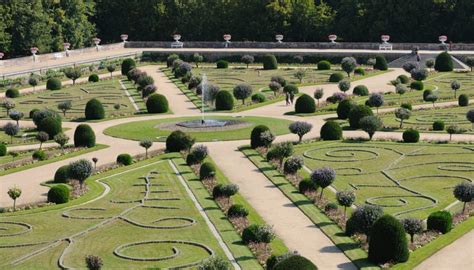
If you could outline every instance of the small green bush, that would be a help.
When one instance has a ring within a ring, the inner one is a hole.
[[[58,185],[53,186],[48,192],[47,196],[48,202],[59,204],[67,203],[69,201],[70,193],[69,189],[66,185],[62,184],[58,184]]]
[[[121,74],[125,76],[127,76],[128,72],[137,66],[135,60],[131,59],[132,58],[127,58],[122,61],[121,68]]]
[[[434,67],[436,71],[441,72],[449,72],[453,71],[453,62],[450,54],[446,52],[441,52],[436,58]]]
[[[431,90],[424,90],[423,93],[423,100],[427,101],[426,100],[426,99],[429,95],[433,95],[433,91]]]
[[[251,96],[251,100],[255,103],[262,103],[266,101],[266,98],[264,94],[260,93],[256,93]]]
[[[464,94],[460,94],[462,95],[459,95],[458,100],[458,105],[464,107],[469,105],[469,99],[468,95]]]
[[[103,106],[101,102],[94,98],[87,102],[85,109],[85,118],[88,120],[95,120],[104,119],[105,117],[105,111]]]
[[[423,90],[424,88],[424,83],[421,81],[414,81],[410,84],[410,88],[412,89],[419,90]]]
[[[402,136],[405,143],[414,143],[418,142],[420,137],[419,132],[415,129],[408,129],[404,131]]]
[[[356,104],[351,100],[349,99],[345,99],[338,104],[337,109],[337,114],[339,119],[347,119],[349,116],[349,114],[352,109]]]
[[[14,88],[12,88],[8,89],[5,93],[5,96],[8,98],[16,98],[20,96],[20,94],[19,90]]]
[[[403,74],[401,76],[400,74],[397,78],[402,84],[406,84],[410,81],[409,77]]]
[[[304,179],[300,181],[298,187],[300,193],[304,194],[305,192],[309,192],[316,191],[317,187],[315,183],[312,180],[308,179]]]
[[[403,226],[399,220],[389,215],[384,215],[375,222],[371,230],[369,244],[369,250],[368,259],[374,263],[383,264],[387,262],[406,262],[409,257],[409,253],[406,234]]]
[[[92,74],[88,77],[88,81],[91,82],[99,82],[99,76],[96,74]]]
[[[167,100],[165,96],[160,94],[155,93],[148,97],[147,101],[146,102],[147,112],[150,113],[164,113],[168,112],[169,108],[169,105]]]
[[[362,76],[366,74],[365,70],[363,68],[359,67],[355,69],[354,72],[355,75],[359,75]]]
[[[262,138],[260,137],[263,132],[271,130],[266,126],[264,125],[257,125],[259,126],[255,126],[251,132],[250,138],[251,142],[251,147],[254,149],[265,146],[264,142],[260,139]]]
[[[222,90],[217,93],[216,98],[215,104],[216,110],[220,111],[225,110],[233,110],[234,106],[234,99],[231,93],[227,91]]]
[[[337,122],[333,121],[328,121],[321,127],[320,134],[320,138],[323,140],[341,140],[342,138],[342,129],[340,125]]]
[[[214,165],[213,164],[209,162],[206,162],[201,165],[199,173],[200,180],[203,180],[214,177],[216,173],[216,169]]]
[[[90,126],[86,124],[81,124],[76,127],[76,129],[74,135],[74,143],[75,147],[94,147],[96,143],[96,137],[94,132]]]
[[[376,61],[376,62],[374,66],[374,70],[375,69],[384,71],[389,69],[388,68],[387,62],[384,56],[380,55],[379,55],[375,57]]]
[[[270,54],[266,54],[268,55],[264,55],[262,59],[263,65],[263,69],[266,70],[273,70],[278,69],[278,64],[277,60],[275,56]]]
[[[357,85],[353,90],[353,94],[357,96],[367,96],[369,95],[369,91],[368,88],[364,85]]]
[[[295,105],[295,112],[298,113],[314,113],[316,110],[316,104],[313,98],[310,96],[306,94],[303,94],[296,100]]]
[[[349,118],[348,116],[350,127],[356,129],[360,127],[359,125],[360,119],[361,119],[366,116],[372,116],[373,114],[371,108],[365,105],[358,105],[353,107],[349,114]]]
[[[433,122],[432,129],[435,131],[443,131],[445,128],[445,123],[442,121],[438,120],[438,121]]]
[[[277,263],[273,268],[273,270],[288,270],[292,269],[303,270],[317,270],[318,268],[309,260],[299,255],[293,255]]]
[[[328,212],[333,211],[338,209],[338,205],[337,204],[333,202],[330,202],[326,204],[324,208],[325,212]]]
[[[404,108],[411,111],[412,110],[412,106],[411,103],[403,103],[399,106],[402,108]]]
[[[33,115],[37,112],[41,110],[34,108],[36,109],[32,109],[29,113],[29,118],[32,119],[33,119]]]
[[[435,230],[440,232],[444,234],[448,232],[452,229],[452,214],[447,211],[438,211],[430,214],[427,220],[427,229],[430,230]]]
[[[224,60],[220,60],[216,62],[216,67],[219,69],[227,69],[229,64],[227,61]]]
[[[37,126],[38,131],[43,131],[47,133],[48,133],[49,137],[52,138],[58,134],[62,132],[62,126],[61,117],[49,116],[41,120],[40,121]]]
[[[116,162],[119,164],[127,166],[132,164],[133,163],[133,159],[131,155],[125,153],[123,154],[119,154],[116,159]]]
[[[167,67],[169,67],[167,68],[172,67],[174,61],[180,59],[178,55],[176,54],[170,54],[167,58],[166,63],[167,61]]]
[[[243,205],[237,204],[233,204],[229,209],[227,213],[229,217],[244,217],[248,216],[249,212]]]
[[[167,137],[166,142],[166,150],[169,152],[177,152],[186,151],[190,149],[191,149],[192,145],[194,144],[195,140],[187,134],[179,130],[175,130],[177,131],[174,131]]]
[[[65,165],[60,167],[56,170],[54,177],[54,183],[66,183],[69,178],[69,165]]]
[[[186,164],[190,165],[188,166],[194,165],[200,163],[200,162],[197,158],[195,154],[191,152],[191,153],[188,154],[186,158]]]
[[[333,82],[336,83],[344,79],[345,78],[344,74],[343,74],[339,72],[335,72],[337,73],[332,73],[329,78],[329,82]]]
[[[56,78],[51,78],[47,80],[46,87],[49,90],[60,90],[62,88],[62,84],[60,80]]]
[[[0,143],[0,156],[5,156],[7,153],[7,147],[4,143]]]
[[[331,68],[331,63],[329,61],[323,60],[321,61],[319,61],[317,65],[317,69],[320,70],[330,70]]]

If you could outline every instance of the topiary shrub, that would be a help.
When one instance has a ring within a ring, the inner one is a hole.
[[[431,95],[433,95],[433,91],[431,90],[427,90],[429,89],[423,91],[423,100],[426,101],[427,101],[427,97]]]
[[[242,233],[242,240],[245,244],[249,244],[250,242],[263,243],[270,243],[274,237],[275,236],[270,226],[266,225],[262,225],[252,224],[245,228]]]
[[[85,109],[85,118],[88,120],[97,120],[105,118],[105,111],[103,106],[101,102],[94,98],[87,102]]]
[[[0,156],[5,156],[7,153],[7,147],[4,143],[0,143]]]
[[[169,105],[167,100],[165,96],[160,94],[155,93],[148,97],[146,102],[147,112],[150,113],[164,113],[168,112],[169,108]]]
[[[296,101],[295,106],[295,112],[298,113],[314,113],[316,110],[316,104],[313,98],[310,96],[306,94],[302,94]]]
[[[469,105],[469,99],[468,95],[464,94],[460,94],[462,95],[459,95],[458,100],[458,105],[464,107]]]
[[[207,179],[212,178],[214,177],[216,173],[216,169],[214,165],[213,164],[209,162],[206,162],[201,165],[199,173],[200,180],[204,180]]]
[[[119,164],[127,166],[132,164],[133,162],[133,160],[132,156],[126,153],[122,154],[119,154],[116,159],[116,162]]]
[[[450,54],[446,52],[441,52],[436,58],[434,67],[436,71],[441,72],[448,72],[453,71],[453,62]]]
[[[412,106],[411,103],[403,103],[399,106],[402,108],[404,108],[411,111],[412,110]]]
[[[338,209],[338,205],[337,204],[333,202],[330,202],[326,204],[324,208],[324,211],[327,212],[333,211]]]
[[[174,61],[179,59],[179,56],[176,54],[171,54],[167,57],[166,61],[167,65],[168,68],[172,66]]]
[[[299,192],[303,194],[307,192],[315,192],[317,188],[316,184],[312,181],[309,179],[303,179],[305,180],[301,180],[298,185]]]
[[[69,165],[65,165],[60,167],[56,170],[54,177],[54,183],[66,183],[69,178]]]
[[[216,96],[215,105],[216,110],[220,111],[223,110],[233,110],[234,106],[234,99],[231,93],[227,91],[221,90],[223,91],[219,91]]]
[[[409,77],[403,74],[401,76],[400,74],[397,78],[397,80],[399,80],[402,84],[406,84],[410,81]]]
[[[410,84],[410,88],[413,89],[418,90],[422,90],[424,89],[424,85],[422,81],[414,81]]]
[[[266,54],[268,55],[264,55],[262,59],[263,65],[263,69],[266,70],[271,70],[278,69],[278,64],[277,60],[275,56],[270,54]]]
[[[49,136],[51,138],[62,132],[62,125],[61,118],[58,116],[49,116],[42,119],[40,120],[37,126],[37,130],[40,131],[46,132]]]
[[[99,76],[96,74],[92,74],[88,77],[88,81],[91,82],[98,82],[99,80]]]
[[[96,137],[94,132],[90,126],[86,124],[81,124],[77,126],[77,127],[74,134],[74,143],[75,147],[94,147],[96,143]]]
[[[20,96],[20,94],[19,90],[14,88],[12,88],[8,89],[5,93],[5,96],[8,98],[16,98]]]
[[[337,110],[337,114],[339,119],[347,119],[352,108],[356,105],[353,101],[349,99],[345,99],[338,104]]]
[[[359,96],[367,96],[369,95],[369,91],[367,87],[364,85],[357,85],[359,86],[355,86],[353,90],[353,94]]]
[[[349,121],[350,127],[356,129],[360,127],[359,123],[362,118],[366,116],[372,116],[373,114],[371,108],[365,105],[355,105],[350,112],[348,117]]]
[[[243,205],[237,204],[235,204],[231,206],[228,211],[227,214],[229,217],[244,217],[248,216],[249,212]]]
[[[129,71],[136,67],[136,65],[135,60],[131,59],[132,58],[127,58],[122,61],[121,68],[121,74],[125,76],[127,75]]]
[[[336,83],[344,79],[344,74],[343,74],[339,72],[335,72],[337,73],[332,73],[329,78],[329,82],[333,82]]]
[[[309,260],[299,255],[292,255],[282,260],[276,264],[273,268],[273,270],[288,270],[292,269],[305,270],[317,270],[318,268]]]
[[[354,74],[357,75],[358,75],[362,76],[366,74],[365,70],[363,68],[359,67],[360,68],[356,68],[354,71]]]
[[[420,137],[419,132],[415,129],[408,129],[404,131],[402,136],[405,143],[414,143],[418,142]]]
[[[320,70],[330,70],[331,68],[331,63],[329,61],[323,60],[321,61],[319,61],[317,65],[317,69]]]
[[[337,122],[333,121],[328,121],[321,127],[320,134],[320,138],[323,140],[341,140],[342,138],[342,129],[340,125]]]
[[[430,230],[435,230],[440,232],[444,234],[448,232],[452,229],[452,214],[446,211],[438,211],[430,214],[427,220],[427,229]]]
[[[227,61],[224,60],[220,60],[216,62],[216,67],[219,69],[227,69],[229,64]]]
[[[195,141],[194,139],[185,133],[179,130],[175,130],[177,131],[174,131],[167,137],[166,142],[166,150],[169,152],[176,152],[187,151],[191,148]]]
[[[371,261],[378,264],[383,264],[387,262],[406,262],[409,257],[409,253],[406,234],[403,226],[399,220],[389,215],[384,215],[375,222],[371,230],[370,234],[368,258]]]
[[[432,129],[435,131],[443,131],[445,128],[445,123],[442,121],[438,120],[438,121],[433,122]]]
[[[33,119],[34,114],[39,111],[41,110],[37,109],[32,109],[29,113],[29,118]]]
[[[67,203],[69,201],[70,193],[69,189],[66,185],[62,184],[59,184],[54,186],[48,191],[47,198],[48,202],[59,204]]]
[[[34,160],[43,161],[47,159],[47,155],[44,151],[40,150],[38,150],[33,153],[32,157]]]
[[[255,126],[251,132],[250,141],[251,139],[251,146],[254,150],[255,149],[259,147],[264,147],[265,145],[264,140],[263,142],[260,135],[266,131],[270,131],[270,130],[267,126],[263,125],[257,125],[259,126]]]
[[[46,89],[51,90],[60,90],[62,88],[62,84],[60,80],[56,78],[50,78],[49,80],[48,78],[46,85]]]
[[[375,69],[384,71],[389,69],[388,68],[387,62],[384,56],[380,55],[379,55],[375,57],[376,61],[376,62],[374,66],[374,70]]]
[[[262,103],[266,101],[266,98],[264,94],[260,93],[256,93],[251,96],[251,98],[252,102],[257,103]]]

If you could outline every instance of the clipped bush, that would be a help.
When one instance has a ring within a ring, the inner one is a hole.
[[[127,166],[132,164],[133,163],[133,159],[132,156],[126,153],[122,153],[124,154],[119,154],[116,159],[116,162],[119,164]]]
[[[458,100],[458,105],[464,107],[469,105],[469,99],[468,95],[464,94],[460,94],[462,95],[459,95]]]
[[[234,99],[231,93],[227,91],[222,90],[218,92],[216,96],[215,106],[216,110],[220,111],[223,110],[233,110],[234,106]]]
[[[99,76],[96,74],[92,74],[88,77],[88,81],[91,82],[98,82],[99,80]]]
[[[96,143],[96,139],[94,131],[92,129],[89,125],[85,124],[81,124],[76,127],[76,129],[74,135],[74,143],[75,147],[94,147]]]
[[[303,179],[305,180],[301,180],[298,185],[299,192],[305,194],[303,193],[310,192],[315,192],[317,188],[317,187],[315,183],[309,179]]]
[[[34,108],[36,109],[32,109],[29,113],[29,118],[32,119],[33,119],[34,114],[39,111],[41,110]]]
[[[54,183],[66,183],[69,178],[69,165],[65,165],[60,167],[56,170],[54,177]]]
[[[262,103],[266,101],[266,98],[264,94],[260,93],[256,93],[251,96],[251,98],[252,102],[257,103]]]
[[[434,92],[431,90],[424,90],[423,93],[423,100],[426,101],[427,101],[427,97],[431,95],[433,95]]]
[[[355,75],[359,75],[362,76],[366,74],[365,70],[363,68],[359,67],[355,69],[354,72]]]
[[[329,82],[333,82],[336,83],[344,79],[344,74],[343,74],[339,72],[335,72],[337,73],[332,73],[329,78]]]
[[[278,69],[278,64],[277,60],[275,56],[270,54],[266,54],[268,55],[264,55],[262,59],[263,65],[263,69],[266,70],[271,70]]]
[[[250,242],[263,243],[270,243],[273,238],[274,238],[274,234],[270,226],[266,225],[262,225],[252,224],[245,228],[242,233],[242,240],[245,244],[249,244]]]
[[[375,205],[369,205],[367,204],[360,206],[355,210],[354,210],[351,217],[347,222],[346,227],[346,234],[350,235],[356,232],[364,233],[365,235],[369,236],[373,225],[379,218],[383,216],[383,210],[381,206]]]
[[[453,71],[453,62],[450,54],[446,52],[441,52],[436,58],[434,67],[436,71],[441,72],[448,72]]]
[[[452,223],[453,221],[451,213],[447,211],[437,211],[430,214],[427,220],[427,229],[430,230],[435,230],[440,232],[444,234],[448,232],[452,229]]]
[[[298,98],[295,103],[295,112],[298,113],[314,113],[316,110],[316,104],[313,98],[310,96],[306,94],[304,94],[299,97]]]
[[[227,69],[229,64],[227,61],[224,60],[220,60],[216,62],[216,67],[219,69]]]
[[[420,137],[419,132],[415,129],[408,129],[404,131],[402,136],[405,143],[414,143],[418,142]]]
[[[175,130],[167,137],[166,142],[166,150],[169,152],[176,152],[187,151],[191,148],[195,141],[195,139],[183,132],[179,130]]]
[[[48,191],[47,198],[48,202],[59,204],[67,203],[69,201],[70,193],[69,189],[66,185],[62,184],[59,184],[54,186]]]
[[[85,109],[85,118],[88,120],[97,120],[105,118],[105,111],[103,106],[101,102],[94,98],[87,102]]]
[[[41,119],[37,126],[37,130],[40,131],[46,132],[49,136],[51,138],[62,132],[62,125],[61,118],[58,116],[49,116],[42,119]]]
[[[249,212],[243,205],[237,204],[233,204],[229,209],[227,213],[229,217],[244,217],[248,216]]]
[[[51,90],[60,90],[62,88],[62,84],[60,80],[56,78],[50,78],[49,80],[48,78],[46,85],[46,89]]]
[[[337,204],[333,202],[330,202],[326,204],[324,208],[325,212],[328,212],[333,211],[338,209],[338,205]]]
[[[20,96],[20,94],[19,90],[14,88],[9,88],[11,89],[6,90],[5,95],[8,98],[16,98]]]
[[[409,83],[410,80],[409,77],[403,74],[401,76],[400,74],[397,78],[397,80],[399,80],[402,84],[406,84]]]
[[[443,131],[445,128],[445,123],[443,121],[439,120],[438,121],[434,121],[432,127],[433,130],[436,131]]]
[[[375,69],[384,71],[389,69],[388,68],[387,62],[384,56],[380,55],[379,55],[375,57],[376,61],[376,62],[374,66],[374,70]]]
[[[353,101],[349,99],[345,99],[338,104],[337,110],[337,114],[339,119],[347,119],[352,108],[356,105]]]
[[[168,68],[172,66],[174,61],[179,59],[179,56],[176,54],[170,54],[167,58],[166,63],[167,61],[167,66]]]
[[[371,108],[365,105],[355,105],[350,112],[348,117],[349,121],[350,127],[356,129],[360,127],[359,123],[362,118],[366,116],[372,116],[373,114]]]
[[[369,91],[367,87],[364,85],[359,85],[355,86],[353,90],[353,94],[357,96],[367,96],[369,95]]]
[[[147,99],[146,104],[148,114],[149,113],[164,113],[168,112],[169,108],[169,105],[167,100],[165,96],[160,94],[155,93],[155,94],[150,95]]]
[[[40,150],[38,150],[33,153],[32,157],[34,160],[43,161],[47,159],[47,155],[44,151]]]
[[[5,156],[7,153],[7,147],[4,143],[0,143],[0,156]]]
[[[411,103],[403,103],[399,106],[402,108],[404,108],[411,111],[412,110],[412,106]]]
[[[409,253],[406,235],[403,226],[399,220],[389,215],[384,215],[375,222],[371,230],[369,244],[368,259],[374,263],[383,264],[387,262],[406,262],[409,257]]]
[[[129,71],[136,67],[136,63],[135,60],[131,59],[132,58],[127,58],[122,61],[121,68],[121,74],[125,76],[127,75]]]
[[[250,138],[251,142],[251,146],[254,150],[255,149],[259,147],[264,147],[265,145],[264,141],[261,138],[261,134],[265,132],[266,131],[270,131],[270,130],[267,126],[263,125],[257,125],[259,126],[255,126],[251,132]]]
[[[317,63],[317,69],[320,70],[330,70],[331,68],[331,64],[330,62],[326,60],[322,60]]]
[[[320,134],[320,138],[323,140],[341,140],[342,138],[342,129],[340,125],[337,122],[333,121],[328,121],[321,127]]]
[[[423,90],[424,88],[424,83],[421,81],[414,81],[410,84],[410,88],[412,89],[419,90]]]
[[[216,173],[216,169],[214,165],[213,164],[209,162],[206,162],[201,165],[199,173],[200,180],[204,180],[209,178],[213,178],[214,177]]]
[[[273,268],[273,270],[288,270],[292,269],[305,270],[317,270],[318,268],[311,261],[306,258],[299,255],[294,255],[286,258],[277,263]]]

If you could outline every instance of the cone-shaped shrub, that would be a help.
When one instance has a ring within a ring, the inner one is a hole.
[[[384,215],[375,222],[370,232],[369,251],[368,259],[374,263],[383,264],[387,262],[406,262],[409,257],[409,252],[407,242],[406,234],[402,224],[399,220],[389,215]]]
[[[85,109],[85,118],[88,120],[95,120],[102,119],[105,117],[105,113],[104,108],[101,102],[94,98],[87,102]]]
[[[255,127],[254,127],[251,133],[251,146],[254,150],[256,148],[265,146],[264,142],[261,139],[261,134],[266,131],[270,130],[267,126],[263,125],[259,125]]]
[[[80,124],[76,129],[74,135],[74,143],[75,147],[94,147],[96,142],[96,138],[94,132],[90,126],[86,124]]]

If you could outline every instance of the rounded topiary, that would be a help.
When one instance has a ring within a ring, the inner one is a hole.
[[[94,98],[87,102],[85,109],[85,118],[88,120],[96,120],[105,118],[105,111],[103,106],[101,102]]]
[[[453,62],[450,54],[446,52],[441,52],[436,58],[434,67],[436,71],[441,72],[448,72],[453,71]]]
[[[69,178],[69,165],[65,165],[60,167],[56,170],[54,177],[54,183],[66,183]]]
[[[116,162],[119,164],[127,166],[132,164],[133,163],[133,159],[131,155],[125,153],[123,154],[119,154],[116,159]]]
[[[266,70],[271,70],[278,69],[278,64],[277,60],[275,56],[270,54],[266,54],[268,55],[264,55],[262,59],[263,65],[263,69]]]
[[[39,121],[39,122],[37,126],[38,131],[42,131],[47,133],[51,139],[52,138],[62,132],[62,125],[61,118],[56,116],[49,116]]]
[[[460,94],[462,95],[459,95],[458,100],[458,104],[459,106],[463,106],[464,107],[469,105],[469,99],[468,95],[464,94]]]
[[[67,203],[69,201],[70,193],[69,189],[66,185],[62,184],[58,184],[58,185],[53,186],[48,192],[47,196],[48,202],[59,204]]]
[[[199,173],[200,180],[202,180],[214,177],[216,173],[216,169],[214,165],[213,164],[209,162],[206,162],[201,165]]]
[[[443,131],[445,128],[445,123],[442,121],[438,120],[438,121],[433,122],[432,129],[435,131]]]
[[[186,164],[190,165],[188,166],[194,165],[200,163],[200,162],[194,153],[192,153],[192,152],[188,154],[186,158]]]
[[[384,71],[389,69],[388,68],[387,62],[384,56],[380,55],[379,55],[375,57],[376,61],[376,62],[374,66],[374,70],[375,69]]]
[[[216,96],[215,105],[216,110],[220,111],[221,110],[232,110],[234,107],[234,99],[231,93],[227,91],[219,91]]]
[[[287,270],[291,269],[306,270],[317,270],[318,268],[311,261],[306,258],[299,255],[292,255],[282,260],[276,264],[273,268],[273,270]]]
[[[329,78],[329,82],[335,82],[335,83],[340,81],[344,79],[345,78],[344,74],[343,74],[339,72],[335,73],[332,73]]]
[[[363,68],[359,67],[355,69],[354,72],[355,75],[360,75],[362,76],[366,74],[365,70]]]
[[[99,76],[96,74],[92,74],[88,77],[88,81],[91,82],[98,82],[99,80]]]
[[[319,61],[317,65],[317,69],[320,70],[330,70],[331,68],[331,64],[330,62],[326,60],[321,60],[323,61]]]
[[[34,108],[36,109],[32,109],[29,113],[29,118],[31,118],[32,119],[35,113],[41,110]]]
[[[411,103],[403,103],[399,106],[402,108],[404,108],[411,111],[412,110],[412,106]]]
[[[49,90],[60,90],[62,88],[62,84],[60,80],[56,78],[51,78],[47,80],[46,87]]]
[[[135,60],[131,59],[132,58],[127,58],[122,61],[121,68],[121,74],[125,76],[127,75],[130,70],[136,67],[136,65]]]
[[[254,149],[265,146],[265,143],[262,141],[261,136],[262,133],[270,130],[267,126],[263,125],[259,125],[254,127],[251,133],[250,140],[251,138],[251,147]]]
[[[410,81],[409,77],[403,74],[401,76],[400,74],[397,78],[402,84],[406,84]]]
[[[350,127],[356,129],[360,127],[359,125],[360,119],[361,119],[366,116],[372,116],[373,114],[372,109],[369,107],[365,105],[355,105],[350,112],[348,117],[349,121]]]
[[[354,86],[353,93],[354,95],[361,96],[367,96],[369,95],[369,91],[367,87],[364,85],[359,85],[355,87]]]
[[[433,91],[428,89],[426,90],[424,90],[423,93],[423,100],[426,101],[427,97],[431,95],[433,95]]]
[[[410,84],[410,88],[412,89],[419,90],[423,90],[424,88],[424,83],[421,81],[414,81]]]
[[[185,133],[179,130],[175,130],[167,137],[166,142],[166,150],[169,152],[179,152],[183,151],[188,150],[191,148],[194,143],[194,139]]]
[[[356,105],[353,101],[349,99],[345,99],[338,104],[337,109],[337,114],[339,119],[347,119],[352,108]]]
[[[452,214],[446,211],[438,211],[430,214],[427,220],[427,229],[430,230],[435,230],[440,232],[444,234],[448,232],[452,229]]]
[[[38,151],[34,151],[32,157],[34,160],[43,161],[47,159],[47,154],[42,150],[36,150]]]
[[[242,233],[242,241],[246,244],[250,243],[251,242],[256,242],[257,240],[257,238],[256,233],[258,229],[258,225],[254,224],[252,224],[245,228]]]
[[[328,121],[321,127],[320,134],[320,138],[323,140],[341,140],[342,138],[342,129],[340,125],[337,122],[333,121]]]
[[[229,217],[244,217],[248,216],[249,212],[243,205],[237,204],[233,204],[229,209],[227,213]]]
[[[219,69],[227,69],[229,64],[227,61],[224,60],[220,60],[216,62],[216,67]]]
[[[304,179],[300,181],[298,185],[299,192],[303,194],[306,192],[312,192],[316,191],[317,187],[315,183],[312,180],[308,179]]]
[[[256,93],[251,96],[251,100],[256,103],[261,103],[266,101],[266,98],[264,94],[260,93]]]
[[[94,147],[96,143],[96,139],[95,134],[91,127],[89,125],[85,124],[81,124],[77,126],[77,127],[74,134],[74,143],[75,147]]]
[[[368,259],[374,263],[383,264],[387,262],[406,262],[409,257],[409,253],[406,234],[403,226],[399,220],[389,215],[384,215],[375,222],[370,233]]]
[[[7,153],[7,147],[4,143],[0,143],[0,156],[5,156]]]
[[[171,54],[167,57],[166,61],[168,69],[170,67],[172,67],[174,61],[180,59],[178,55],[176,54]]]
[[[314,113],[316,110],[316,104],[313,98],[310,96],[306,94],[302,94],[296,101],[295,106],[295,112],[298,113]]]
[[[169,106],[168,101],[164,95],[159,94],[155,93],[148,97],[147,101],[146,102],[147,112],[150,113],[163,113],[168,112],[169,108]]]
[[[12,88],[8,89],[5,93],[5,96],[8,98],[16,98],[20,96],[20,94],[19,90],[14,88]]]
[[[418,142],[420,137],[419,132],[415,129],[408,129],[404,131],[402,136],[405,143],[414,143]]]

